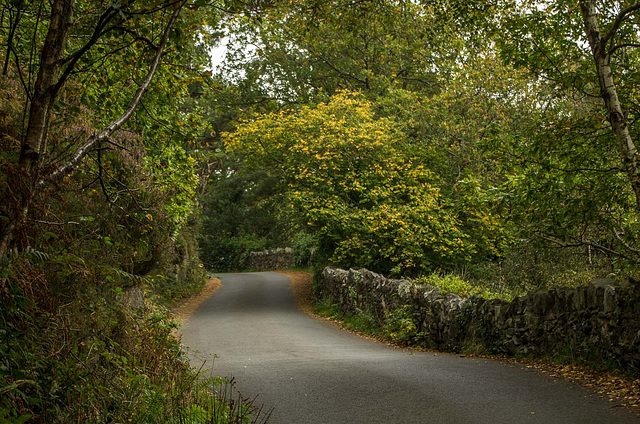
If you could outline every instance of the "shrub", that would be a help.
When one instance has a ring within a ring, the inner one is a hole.
[[[314,254],[317,249],[318,241],[314,235],[306,233],[299,233],[294,239],[292,245],[294,257],[294,265],[297,267],[309,267],[313,265]]]
[[[246,261],[249,253],[255,251],[261,251],[269,248],[269,243],[267,239],[259,237],[255,235],[248,235],[239,237],[230,237],[226,239],[207,240],[205,239],[201,241],[200,256],[207,269],[218,272],[238,271],[246,268]]]
[[[423,276],[412,281],[417,284],[422,284],[435,286],[443,294],[451,293],[466,298],[473,296],[477,296],[489,299],[499,298],[509,300],[514,299],[514,294],[510,291],[505,289],[500,292],[494,291],[486,287],[479,285],[475,285],[454,274],[450,274],[440,275],[436,273],[427,276]]]
[[[384,330],[384,335],[394,342],[409,345],[422,345],[427,333],[418,331],[420,324],[419,319],[419,315],[411,305],[405,305],[387,314]]]
[[[0,261],[0,291],[5,295],[0,304],[0,422],[60,423],[83,422],[205,423],[250,422],[260,410],[231,396],[231,387],[223,381],[202,382],[184,358],[179,342],[172,334],[175,326],[166,310],[149,302],[141,310],[132,310],[125,298],[128,287],[145,279],[114,268],[90,262],[73,255],[46,255],[26,252]]]

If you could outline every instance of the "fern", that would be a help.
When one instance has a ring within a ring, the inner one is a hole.
[[[107,265],[100,265],[98,269],[108,275],[110,274],[114,274],[118,277],[124,282],[132,282],[136,285],[143,284],[149,282],[147,277],[134,274],[130,273],[119,268],[117,268]]]
[[[47,262],[50,258],[48,254],[44,252],[35,249],[28,245],[23,251],[20,251],[16,248],[10,249],[5,257],[0,258],[0,266],[7,267],[11,265],[17,261],[26,259],[29,260],[36,260],[40,262]]]

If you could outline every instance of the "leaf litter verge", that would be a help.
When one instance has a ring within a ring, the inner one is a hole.
[[[179,324],[183,324],[200,305],[205,300],[214,294],[217,290],[223,286],[219,278],[211,277],[205,283],[205,289],[196,295],[185,300],[172,309],[174,320]]]

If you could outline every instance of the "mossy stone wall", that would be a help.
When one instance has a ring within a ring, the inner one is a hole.
[[[487,300],[479,297],[463,298],[453,294],[444,295],[434,286],[415,284],[407,280],[393,280],[367,270],[345,270],[328,267],[319,275],[318,288],[321,297],[340,306],[346,314],[365,310],[383,323],[390,312],[410,305],[415,313],[417,330],[422,336],[421,344],[442,350],[459,352],[469,350],[517,355],[554,356],[570,352],[572,356],[592,361],[613,362],[615,366],[640,373],[640,284],[622,284],[610,279],[593,280],[588,286],[573,288],[560,288],[532,293],[509,302],[499,299]]]

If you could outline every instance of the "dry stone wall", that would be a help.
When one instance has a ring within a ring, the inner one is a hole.
[[[547,355],[569,354],[592,361],[613,361],[617,366],[640,372],[640,283],[621,284],[611,279],[595,280],[587,286],[576,288],[560,288],[532,293],[509,302],[497,299],[491,300],[475,297],[465,299],[453,294],[442,295],[435,286],[418,285],[406,280],[393,280],[367,270],[343,270],[329,267],[324,269],[318,283],[320,297],[339,305],[346,313],[369,312],[383,324],[391,312],[403,307],[409,307],[421,338],[421,343],[429,347],[450,351],[480,350],[492,353]]]
[[[290,248],[278,248],[257,252],[251,252],[247,260],[247,266],[249,269],[261,271],[274,270],[285,268],[293,267],[294,263],[294,259],[293,250]]]

